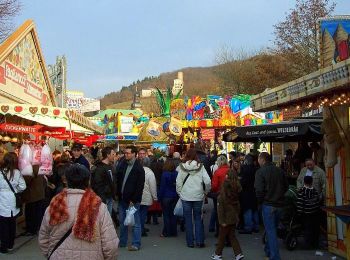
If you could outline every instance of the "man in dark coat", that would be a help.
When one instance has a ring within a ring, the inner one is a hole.
[[[280,260],[279,248],[277,234],[277,227],[276,225],[279,221],[282,209],[285,199],[284,195],[288,189],[288,183],[286,175],[281,168],[279,168],[272,163],[271,156],[266,152],[262,152],[259,156],[258,160],[261,167],[257,172],[255,178],[255,187],[257,199],[262,206],[262,215],[267,239],[267,243],[265,245],[265,255],[271,259]]]
[[[254,163],[253,156],[249,154],[246,155],[242,166],[240,172],[241,177],[240,181],[242,188],[240,195],[240,204],[243,215],[244,221],[244,229],[239,231],[240,234],[250,234],[253,232],[259,232],[259,218],[257,208],[257,201],[254,187],[255,175],[257,169]]]
[[[129,248],[130,251],[136,251],[140,249],[141,245],[141,226],[139,210],[144,186],[145,178],[145,173],[144,169],[141,164],[136,158],[137,150],[135,146],[129,146],[125,148],[124,155],[125,153],[125,159],[122,164],[119,168],[117,175],[117,194],[119,198],[119,209],[120,231],[120,247],[126,247],[128,238],[128,226],[124,226],[124,221],[126,217],[126,210],[130,207],[135,207],[137,211],[134,214],[135,224],[133,227],[133,231],[132,244]]]
[[[73,157],[72,159],[74,163],[78,163],[85,166],[90,172],[90,165],[87,159],[83,156],[82,151],[83,146],[82,145],[78,143],[74,143],[72,147],[72,151]]]
[[[110,147],[106,147],[101,150],[102,156],[102,161],[96,162],[96,169],[92,172],[91,181],[91,187],[95,192],[107,206],[109,213],[112,214],[113,204],[113,199],[115,195],[115,179],[113,166],[115,154],[114,150]]]

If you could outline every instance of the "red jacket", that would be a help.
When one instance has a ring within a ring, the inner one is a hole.
[[[219,192],[221,187],[223,183],[226,178],[228,172],[230,168],[229,169],[229,165],[222,165],[214,172],[212,180],[212,192]]]

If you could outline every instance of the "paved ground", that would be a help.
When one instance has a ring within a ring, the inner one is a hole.
[[[120,249],[119,255],[118,259],[123,260],[145,259],[154,260],[184,260],[209,259],[215,248],[216,239],[212,233],[207,233],[206,243],[207,247],[202,249],[196,248],[187,248],[185,242],[185,235],[182,231],[177,238],[163,238],[159,237],[161,225],[148,225],[150,232],[148,237],[142,238],[142,249],[137,252],[130,252],[125,249]],[[37,242],[37,237],[31,238],[25,237],[21,237],[16,240],[16,250],[10,254],[6,255],[0,255],[0,259],[19,260],[37,260],[44,259],[40,253]],[[253,235],[238,235],[238,239],[240,242],[246,259],[251,260],[264,259],[263,246],[261,242],[261,234],[255,234]],[[305,251],[296,249],[295,251],[287,251],[281,241],[281,255],[282,259],[294,260],[325,259],[343,259],[339,257],[333,258],[334,256],[326,252],[322,251],[323,256],[315,256],[316,251]],[[225,248],[223,255],[225,259],[232,259],[233,254],[231,248]],[[208,226],[209,209],[205,215],[205,226]]]

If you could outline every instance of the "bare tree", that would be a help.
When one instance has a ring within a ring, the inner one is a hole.
[[[274,26],[275,42],[277,52],[286,56],[290,60],[292,61],[292,67],[296,72],[300,76],[318,69],[318,41],[317,36],[318,24],[318,19],[330,15],[333,11],[336,4],[330,0],[296,0],[296,6],[287,13],[284,21],[278,23]]]
[[[256,69],[256,64],[251,59],[256,53],[249,53],[243,49],[236,51],[226,46],[224,46],[217,52],[216,57],[217,68],[215,69],[215,73],[219,80],[219,86],[221,90],[221,94],[228,95],[232,95],[244,93],[248,94],[252,94],[252,88],[255,83],[253,82],[255,77],[254,76]]]
[[[13,26],[11,20],[19,13],[21,5],[18,0],[0,0],[0,41],[2,41],[11,33]]]

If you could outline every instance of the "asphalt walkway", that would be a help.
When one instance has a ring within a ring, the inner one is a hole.
[[[185,232],[179,232],[179,236],[175,238],[162,238],[159,236],[161,232],[162,224],[158,225],[146,225],[150,230],[148,237],[142,237],[142,250],[135,252],[130,252],[123,248],[119,250],[119,260],[132,260],[137,259],[148,260],[190,260],[209,259],[215,248],[216,239],[213,233],[208,233],[207,230],[210,214],[209,205],[205,205],[206,211],[205,215],[206,239],[206,248],[187,248],[185,241]],[[36,260],[45,259],[41,254],[38,247],[37,237],[21,237],[16,240],[15,250],[7,255],[0,255],[0,259],[17,260]],[[237,234],[239,240],[246,259],[253,260],[264,259],[264,255],[262,241],[261,234],[243,235]],[[324,251],[317,252],[323,255],[317,255],[315,250],[307,251],[297,249],[293,251],[288,251],[281,240],[280,250],[282,259],[294,260],[327,259],[337,260],[342,259]],[[225,247],[223,254],[224,259],[233,259],[232,248]],[[159,217],[160,223],[162,223],[162,219]]]

